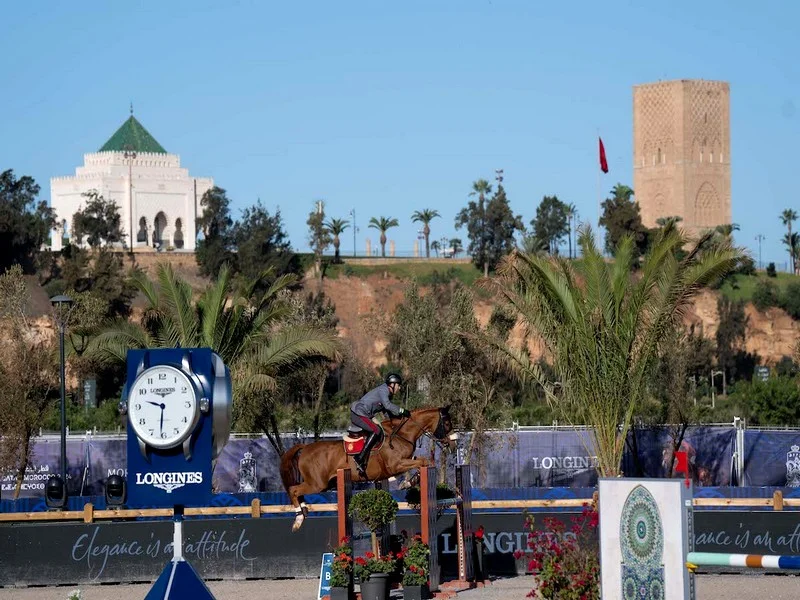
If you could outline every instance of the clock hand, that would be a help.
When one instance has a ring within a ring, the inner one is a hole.
[[[161,406],[162,410],[161,411],[160,429],[160,433],[163,433],[164,412],[164,408],[162,404]]]
[[[158,406],[158,407],[162,408],[162,404],[151,401],[148,401],[146,402],[152,405]]]

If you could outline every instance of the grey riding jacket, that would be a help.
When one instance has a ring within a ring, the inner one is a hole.
[[[381,385],[369,391],[360,399],[351,404],[351,411],[359,415],[371,418],[377,413],[383,411],[387,412],[394,416],[399,415],[401,408],[390,401],[389,387],[385,384]]]

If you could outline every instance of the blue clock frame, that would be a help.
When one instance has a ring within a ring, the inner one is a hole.
[[[127,377],[121,400],[127,404],[131,386],[144,370],[161,365],[172,366],[186,373],[195,389],[196,398],[203,409],[187,443],[168,449],[157,449],[141,442],[127,418],[127,444],[128,506],[135,508],[189,506],[207,506],[211,503],[213,460],[228,438],[230,414],[223,414],[229,409],[231,388],[230,373],[219,357],[209,348],[171,348],[161,349],[129,350],[127,354]],[[222,431],[215,431],[215,424],[219,426]]]

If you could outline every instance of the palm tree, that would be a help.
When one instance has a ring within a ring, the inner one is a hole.
[[[142,272],[134,276],[134,283],[147,302],[141,322],[120,319],[110,324],[92,341],[89,353],[102,362],[125,364],[127,350],[134,348],[208,347],[216,351],[231,370],[237,402],[241,404],[243,399],[261,405],[256,419],[279,451],[283,449],[277,431],[277,423],[262,398],[274,391],[279,377],[315,360],[334,360],[339,352],[336,333],[305,325],[285,324],[293,309],[281,293],[298,280],[292,275],[281,276],[261,295],[257,291],[271,272],[253,282],[239,295],[233,291],[232,276],[227,266],[223,266],[217,279],[194,301],[191,285],[174,273],[170,264],[159,264],[157,273],[158,285],[153,284]]]
[[[456,258],[459,253],[463,250],[462,241],[460,238],[452,238],[449,242],[451,248],[453,252],[453,257]]]
[[[572,203],[566,204],[566,215],[568,223],[568,243],[569,259],[573,259],[572,252],[572,236],[573,228],[572,223],[573,219],[577,217],[577,207]]]
[[[669,225],[673,226],[683,221],[683,218],[680,216],[669,216],[667,217],[661,217],[656,220],[656,224],[658,228],[663,228]]]
[[[790,267],[794,270],[791,272],[795,273],[798,251],[800,251],[800,235],[798,232],[786,233],[782,241],[788,247],[791,259]]]
[[[789,240],[791,240],[792,232],[792,223],[798,219],[798,213],[792,209],[785,209],[780,216],[783,225],[787,225],[788,229]],[[793,274],[796,269],[794,253],[794,247],[790,245],[789,249],[791,270]]]
[[[372,217],[369,222],[369,227],[377,229],[381,232],[380,238],[382,257],[385,257],[385,245],[387,240],[386,231],[393,227],[397,227],[399,224],[397,219],[389,217],[390,218],[382,217],[378,218]]]
[[[334,263],[340,263],[340,242],[339,235],[347,229],[349,225],[349,221],[341,219],[332,219],[324,225],[328,231],[333,237],[333,244],[335,251]]]
[[[488,277],[488,265],[489,267],[487,252],[487,234],[485,226],[486,216],[486,197],[490,194],[492,189],[490,184],[483,178],[473,182],[472,192],[468,195],[472,196],[477,195],[479,200],[478,207],[480,222],[479,243],[475,244],[478,254],[484,258],[484,277]]]
[[[724,224],[716,226],[714,231],[729,240],[732,239],[733,231],[740,231],[740,226],[734,222],[730,224]]]
[[[440,217],[440,215],[437,210],[429,209],[425,209],[421,211],[415,211],[412,216],[412,222],[419,222],[423,223],[423,233],[425,240],[426,254],[426,258],[430,258],[430,246],[429,241],[430,229],[429,224],[433,218]]]
[[[637,255],[633,239],[625,235],[617,247],[614,262],[606,263],[589,226],[580,228],[579,240],[584,261],[575,263],[560,258],[514,252],[502,262],[499,278],[486,284],[496,291],[526,328],[539,336],[553,362],[553,380],[522,350],[495,341],[496,346],[523,377],[542,386],[549,402],[560,410],[567,422],[591,425],[600,476],[618,476],[625,442],[635,409],[645,395],[653,368],[669,334],[679,328],[693,297],[704,287],[718,280],[733,269],[743,254],[726,241],[714,240],[711,231],[702,236],[679,261],[678,257],[688,240],[675,226],[660,230],[653,246],[647,252],[639,275],[635,278],[630,275]]]
[[[438,241],[434,240],[432,243],[431,241],[430,248],[436,253],[437,259],[439,256],[440,243]]]

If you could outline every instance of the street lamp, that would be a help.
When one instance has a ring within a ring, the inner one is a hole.
[[[715,408],[715,394],[714,379],[716,375],[722,375],[723,379],[723,395],[727,394],[726,393],[726,389],[725,372],[722,370],[711,370],[711,384],[712,404],[712,408]]]
[[[137,156],[137,154],[129,143],[124,146],[124,158],[128,160],[129,170],[129,196],[128,200],[129,216],[129,227],[130,251],[133,252],[134,246],[133,222],[134,218],[133,213],[133,206],[134,206],[132,194],[132,167],[133,161]]]
[[[64,487],[64,500],[66,501],[67,478],[66,459],[66,415],[65,392],[65,351],[64,338],[66,326],[69,318],[69,312],[74,300],[63,294],[52,297],[50,300],[54,308],[54,316],[59,329],[60,343],[60,380],[61,384],[60,391],[61,433],[61,464],[60,472]]]
[[[357,232],[356,221],[356,212],[354,207],[349,213],[352,217],[353,221],[353,241],[354,247],[353,252],[353,256],[356,257],[356,236]]]
[[[761,242],[765,239],[764,235],[759,233],[756,237],[755,239],[756,239],[758,243],[759,267],[758,265],[759,270],[762,269],[761,250]]]

